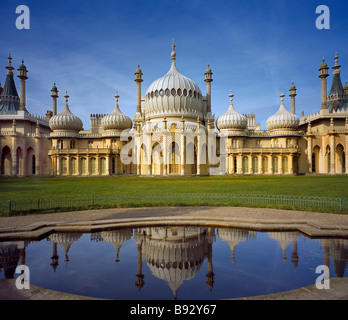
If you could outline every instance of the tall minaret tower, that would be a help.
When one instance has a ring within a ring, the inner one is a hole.
[[[296,90],[297,90],[295,86],[294,87],[294,82],[292,82],[292,84],[289,90],[290,91],[290,95],[289,95],[291,98],[291,113],[294,114],[295,114],[295,97],[297,94],[296,95]]]
[[[55,83],[54,84],[54,85],[51,90],[51,96],[53,100],[53,116],[57,115],[57,98],[59,97],[58,94],[58,90]]]
[[[319,71],[320,73],[319,78],[321,78],[321,109],[327,109],[327,82],[326,78],[329,76],[328,71],[329,68],[328,68],[324,58],[323,57],[323,62],[320,67]]]
[[[206,113],[208,114],[210,113],[211,115],[211,82],[213,81],[212,76],[213,74],[210,68],[209,63],[207,67],[207,68],[204,74],[205,75],[206,89],[206,94],[207,104]]]
[[[20,105],[19,110],[22,111],[26,111],[26,80],[28,79],[27,74],[28,70],[27,70],[23,60],[22,59],[22,63],[19,67],[18,70],[19,74],[18,77],[20,80]]]
[[[142,76],[143,74],[139,64],[138,63],[138,68],[136,69],[135,76],[135,80],[137,88],[137,105],[136,114],[134,118],[134,121],[139,121],[142,119],[141,102],[141,82],[143,82]]]

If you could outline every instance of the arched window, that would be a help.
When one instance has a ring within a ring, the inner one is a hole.
[[[278,157],[276,156],[275,155],[272,159],[272,161],[273,173],[277,173],[279,172],[278,165]]]
[[[288,157],[286,156],[285,155],[282,159],[282,169],[283,173],[288,173],[289,169],[288,171]]]
[[[268,173],[268,157],[266,156],[265,155],[262,159],[262,167],[263,173]]]
[[[258,157],[254,156],[252,159],[252,164],[253,172],[256,173],[259,171],[258,164]]]
[[[248,157],[246,156],[244,156],[242,160],[242,163],[243,173],[248,173],[249,171]]]

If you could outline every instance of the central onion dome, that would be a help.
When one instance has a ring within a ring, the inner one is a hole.
[[[269,131],[270,130],[296,130],[298,127],[300,122],[298,117],[294,114],[289,112],[285,109],[284,102],[284,96],[283,91],[280,96],[281,98],[281,104],[279,110],[266,121],[266,125]]]
[[[175,45],[173,42],[171,55],[172,59],[171,67],[166,74],[152,83],[146,92],[143,110],[145,118],[163,118],[163,116],[170,117],[179,117],[183,116],[195,119],[198,117],[203,118],[203,98],[200,89],[194,81],[182,75],[178,70],[175,63],[176,56],[175,49]]]
[[[77,132],[83,129],[83,124],[80,118],[72,114],[69,108],[68,103],[68,99],[69,97],[66,92],[65,98],[66,100],[65,106],[62,112],[50,118],[49,123],[50,128],[54,131],[70,131]]]
[[[130,118],[122,113],[119,108],[118,101],[119,96],[117,92],[115,96],[116,100],[116,104],[114,109],[113,112],[103,117],[101,121],[102,126],[104,130],[123,130],[132,128],[132,122]]]
[[[228,109],[226,113],[219,117],[216,122],[216,125],[219,130],[242,130],[246,129],[247,125],[247,118],[243,115],[239,113],[234,109],[233,101],[233,97],[232,90],[229,96],[230,98],[230,104]]]

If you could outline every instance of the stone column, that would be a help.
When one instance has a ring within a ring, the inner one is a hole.
[[[293,168],[293,156],[291,153],[288,158],[289,159],[288,162],[289,160],[288,166],[289,164],[289,173],[292,174],[294,173]]]
[[[242,158],[242,154],[238,154],[237,159],[237,173],[239,174],[243,174],[243,169]]]
[[[87,175],[91,175],[90,166],[90,157],[89,153],[86,157],[86,165],[87,169],[86,167],[87,171]]]
[[[309,166],[308,171],[310,174],[312,171],[312,136],[309,136],[307,142],[307,150],[308,166]]]
[[[110,156],[108,153],[106,156],[106,175],[110,175]]]
[[[57,174],[58,176],[61,175],[61,169],[60,171],[61,167],[61,159],[59,155],[57,155]]]
[[[184,130],[182,130],[181,135],[181,145],[180,150],[181,148],[180,158],[181,158],[180,162],[181,171],[181,175],[185,175],[185,157],[186,153],[185,146],[185,139]]]
[[[267,156],[269,157],[269,162],[268,160],[269,164],[269,172],[270,174],[274,174],[273,169],[273,159],[272,155]]]
[[[258,159],[259,165],[259,174],[263,174],[262,159],[262,155],[259,155]]]
[[[335,162],[335,139],[334,134],[330,134],[330,174],[335,174],[336,163]]]
[[[80,170],[81,171],[80,165],[81,159],[80,155],[77,155],[76,158],[77,163],[76,164],[76,174],[79,175],[81,174]]]
[[[67,175],[71,175],[71,159],[70,155],[68,155],[66,156],[67,160]]]
[[[17,174],[17,138],[18,137],[14,136],[12,138],[12,147],[11,151],[12,165],[12,171],[11,175],[14,176],[18,175]]]

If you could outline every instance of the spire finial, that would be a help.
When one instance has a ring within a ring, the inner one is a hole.
[[[116,101],[117,106],[118,104],[119,96],[118,91],[116,91],[116,96],[115,94]]]
[[[172,61],[175,61],[176,57],[175,46],[176,48],[175,44],[174,39],[173,37],[172,50],[171,57]]]
[[[10,53],[9,52],[8,61],[9,65],[5,68],[9,71],[8,72],[7,74],[13,74],[12,71],[13,69],[14,71],[14,69],[11,64],[12,58]]]
[[[233,98],[234,96],[232,92],[232,90],[230,90],[230,95],[229,93],[230,101],[230,105],[232,105]]]
[[[12,58],[10,52],[8,58],[9,62],[9,66],[11,66],[11,64]]]
[[[339,71],[339,70],[341,66],[339,65],[338,64],[338,58],[339,58],[337,53],[336,51],[335,58],[335,65],[331,68],[334,69],[334,72],[332,73],[337,74],[341,73]]]
[[[68,100],[69,96],[66,90],[66,93],[64,97],[65,97],[66,105],[68,104]]]
[[[283,106],[284,102],[284,98],[285,96],[282,89],[281,92],[281,96],[280,94],[281,99],[281,103]]]

